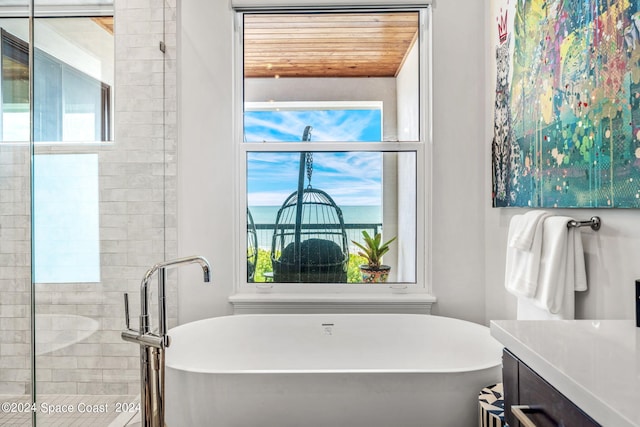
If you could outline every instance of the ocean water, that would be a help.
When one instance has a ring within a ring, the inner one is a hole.
[[[382,206],[340,206],[345,224],[382,223]],[[249,208],[255,224],[274,224],[277,216],[277,213],[281,206],[250,206]]]
[[[349,228],[349,224],[382,224],[382,210],[381,206],[343,206],[342,209],[344,222],[347,228],[347,236],[349,243],[351,240],[362,241],[362,228]],[[251,206],[250,209],[255,224],[274,224],[276,220],[278,210],[281,206]],[[271,244],[273,233],[273,229],[268,229],[264,230],[257,230],[258,246],[263,249],[271,250]],[[376,231],[381,231],[383,227],[373,227],[365,229],[372,234]],[[352,246],[349,251],[356,252],[356,247]]]

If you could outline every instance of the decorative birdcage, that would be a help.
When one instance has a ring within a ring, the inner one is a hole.
[[[300,169],[298,189],[289,196],[278,211],[272,242],[271,258],[275,282],[318,283],[338,283],[347,281],[348,249],[348,242],[341,209],[337,206],[329,194],[319,189],[312,188],[311,179],[313,168],[313,153],[302,152],[300,158]],[[302,141],[309,141],[311,128],[306,126]],[[304,189],[304,174],[305,168],[309,182]]]
[[[247,209],[247,282],[253,282],[256,270],[257,261],[258,255],[258,248],[257,233],[254,221],[251,213],[249,209]]]

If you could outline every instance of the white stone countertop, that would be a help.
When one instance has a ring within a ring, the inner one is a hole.
[[[635,320],[556,320],[542,321],[499,320],[490,322],[491,335],[596,421],[605,427],[640,427],[640,328],[635,326]],[[535,404],[535,402],[522,402],[522,404]]]

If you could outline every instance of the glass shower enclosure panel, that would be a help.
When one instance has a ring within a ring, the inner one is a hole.
[[[15,39],[29,36],[29,7],[27,1],[13,1],[10,6],[0,3],[0,222],[0,402],[3,406],[0,412],[0,425],[31,425],[32,417],[31,407],[32,397],[32,350],[33,338],[31,326],[32,303],[31,296],[31,221],[30,186],[31,148],[29,141],[29,74],[28,59],[15,45]]]
[[[0,116],[0,375],[0,424],[16,426],[87,425],[117,427],[135,424],[139,403],[139,348],[119,337],[125,325],[122,294],[129,293],[132,325],[136,325],[140,281],[150,265],[175,256],[175,140],[166,136],[175,132],[175,86],[166,89],[165,63],[167,53],[175,60],[175,43],[163,43],[164,53],[157,47],[167,28],[175,34],[175,4],[159,0],[133,4],[127,1],[99,0],[0,0],[1,57]],[[176,324],[175,299],[169,307],[169,325]],[[169,277],[168,298],[176,295],[175,285]]]
[[[139,350],[137,346],[123,341],[120,335],[124,327],[123,293],[129,292],[134,326],[140,280],[149,267],[164,258],[164,195],[162,110],[153,111],[153,96],[161,96],[162,80],[151,76],[152,67],[132,69],[134,62],[139,67],[146,59],[135,54],[129,31],[136,30],[137,46],[157,47],[158,37],[144,21],[148,12],[144,5],[131,8],[125,0],[118,6],[110,2],[92,0],[75,2],[69,13],[60,13],[68,2],[36,0],[34,21],[33,122],[33,274],[36,318],[35,401],[38,406],[37,425],[129,425],[134,422],[139,406]],[[132,14],[138,18],[135,30],[119,23],[133,21]],[[162,53],[158,51],[153,57],[162,73]],[[65,414],[64,405],[73,410]]]
[[[82,12],[56,13],[62,6],[49,10],[48,5],[36,3],[34,20],[33,115],[33,278],[35,294],[35,354],[37,425],[108,425],[120,417],[122,426],[134,415],[117,410],[136,400],[135,389],[129,386],[129,378],[136,381],[136,371],[130,364],[128,350],[121,345],[119,334],[123,320],[120,314],[121,297],[116,299],[115,283],[126,283],[122,269],[112,268],[124,261],[127,255],[115,251],[109,225],[126,228],[128,218],[125,211],[115,220],[108,215],[112,194],[100,190],[112,187],[115,178],[111,175],[109,156],[123,148],[112,138],[114,125],[114,50],[113,9],[82,5]],[[126,248],[127,235],[121,231],[116,247]],[[123,175],[121,196],[127,192]]]

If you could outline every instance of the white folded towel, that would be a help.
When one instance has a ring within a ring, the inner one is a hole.
[[[553,314],[560,313],[566,295],[571,295],[575,291],[583,291],[587,289],[586,274],[581,236],[579,228],[568,228],[567,224],[573,218],[562,216],[553,216],[545,219],[543,225],[543,241],[538,284],[534,298],[536,305],[547,310]]]
[[[573,228],[574,244],[574,258],[575,262],[574,269],[575,280],[574,285],[574,291],[587,291],[588,286],[587,283],[587,277],[585,260],[584,251],[580,228]]]
[[[535,238],[538,232],[538,227],[545,218],[550,215],[547,211],[541,210],[532,210],[525,213],[514,229],[513,234],[509,239],[509,246],[522,250],[531,250]]]
[[[536,215],[515,215],[510,221],[505,273],[505,286],[508,291],[519,297],[533,298],[537,288],[541,257],[543,228],[544,219],[548,217],[550,213],[543,211],[531,211]],[[532,242],[528,248],[524,248],[526,241]]]
[[[568,218],[560,216],[545,218],[543,229],[543,243],[538,284],[534,299],[538,306],[547,310],[551,313],[557,313],[561,307],[564,297],[565,285],[567,281],[572,280],[575,263],[573,253],[569,257],[569,240],[571,240],[571,249],[574,249],[573,234],[569,239],[569,234],[576,229],[567,228]],[[566,286],[573,286],[573,282]],[[567,274],[569,270],[573,273]]]
[[[580,228],[568,228],[567,224],[573,218],[561,216],[552,216],[543,210],[534,215],[516,215],[512,218],[509,229],[505,275],[505,286],[508,291],[518,297],[518,319],[570,319],[574,318],[574,292],[587,290],[587,280]],[[532,242],[528,250],[520,249],[525,246],[528,239]],[[530,224],[535,221],[535,228]]]

